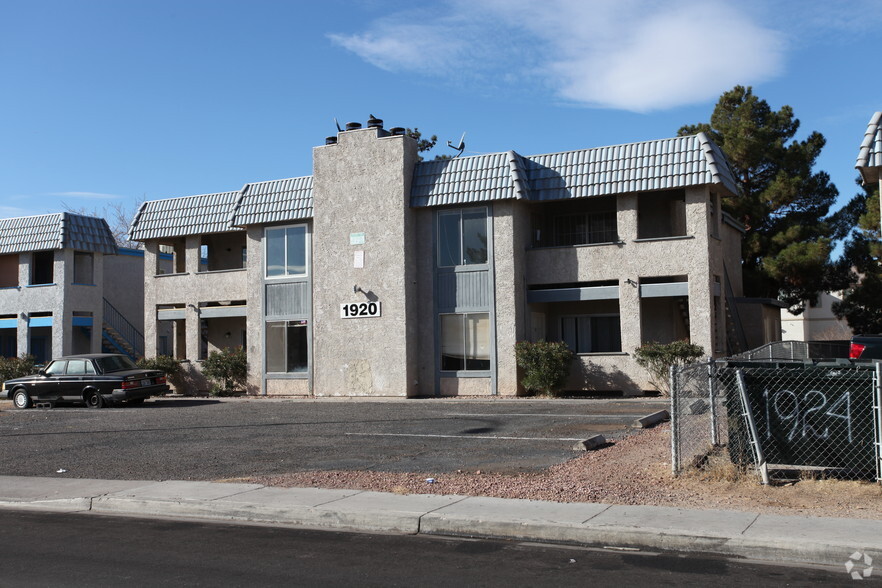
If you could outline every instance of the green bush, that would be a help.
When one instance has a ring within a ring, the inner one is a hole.
[[[212,393],[216,395],[222,395],[244,390],[247,380],[247,355],[244,349],[240,346],[233,348],[227,348],[220,351],[212,351],[202,365],[202,372],[205,377],[212,381]]]
[[[537,342],[521,341],[516,343],[515,348],[517,365],[524,370],[524,376],[521,382],[525,389],[547,395],[553,395],[564,383],[568,375],[573,354],[565,342],[548,342],[541,340]]]
[[[173,385],[177,392],[181,393],[184,382],[184,373],[180,361],[173,357],[165,355],[158,355],[151,358],[143,358],[137,361],[137,365],[144,369],[158,370],[164,373],[169,383]]]
[[[34,374],[36,372],[35,363],[35,356],[24,354],[20,357],[0,357],[0,382],[4,382],[7,380]]]
[[[635,350],[634,355],[636,362],[650,373],[650,382],[661,393],[667,395],[670,391],[669,373],[672,366],[681,366],[692,362],[705,354],[703,347],[685,340],[680,340],[665,344],[652,342],[643,345]]]

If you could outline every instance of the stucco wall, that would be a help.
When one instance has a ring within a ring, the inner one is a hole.
[[[417,155],[415,141],[405,136],[380,137],[375,129],[340,132],[337,144],[314,148],[313,295],[313,393],[318,396],[345,395],[410,396],[416,392],[417,319],[414,221],[409,199],[413,166]],[[340,317],[340,304],[377,299],[382,305],[382,317],[345,319]],[[364,244],[350,245],[350,235],[364,233]],[[360,250],[364,256],[363,268],[355,267],[355,255]],[[356,285],[365,292],[353,292]]]
[[[143,332],[144,328],[144,256],[142,251],[135,254],[129,254],[107,255],[103,256],[103,296],[130,322],[138,329]]]
[[[568,385],[583,389],[617,389],[632,393],[649,388],[648,374],[633,361],[631,353],[645,341],[659,337],[658,330],[667,328],[652,321],[659,319],[664,323],[671,323],[679,311],[668,298],[641,301],[639,284],[646,279],[680,276],[686,276],[688,281],[689,334],[691,341],[712,350],[715,316],[713,310],[713,286],[714,266],[721,266],[723,257],[722,241],[710,237],[709,191],[705,186],[685,190],[686,237],[637,240],[637,194],[624,194],[617,196],[617,229],[621,243],[533,249],[526,252],[526,281],[529,285],[585,283],[615,281],[619,287],[619,306],[623,355],[593,355],[575,362]],[[542,307],[537,311],[559,314],[560,308]],[[596,384],[586,381],[586,375],[591,375]],[[665,309],[665,317],[658,316],[659,309]]]

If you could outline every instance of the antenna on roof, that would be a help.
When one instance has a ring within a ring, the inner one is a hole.
[[[337,128],[338,132],[342,132],[343,130],[339,124],[339,123],[336,118],[337,117],[334,117],[334,121]]]
[[[457,155],[453,158],[459,157],[464,151],[465,147],[464,138],[466,133],[464,132],[457,146],[454,146],[451,141],[447,140],[447,146],[453,149],[458,151]]]

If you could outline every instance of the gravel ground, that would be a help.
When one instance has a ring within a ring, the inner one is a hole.
[[[730,466],[722,463],[674,479],[670,472],[670,430],[667,424],[629,436],[604,448],[539,472],[508,475],[466,471],[451,473],[418,472],[406,473],[359,471],[314,471],[235,479],[272,486],[355,489],[393,492],[403,494],[419,493],[448,494],[571,502],[593,502],[630,505],[650,505],[705,509],[721,509],[794,515],[882,519],[882,486],[876,483],[829,480],[803,480],[786,485],[762,486],[755,475],[739,475]]]

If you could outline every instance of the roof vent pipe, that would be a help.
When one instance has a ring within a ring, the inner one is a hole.
[[[325,145],[333,145],[337,143],[337,137],[335,136],[327,136],[325,140]]]
[[[375,117],[371,115],[367,122],[367,128],[376,128],[382,130],[383,126],[383,120]]]
[[[361,129],[362,127],[361,123],[355,122],[350,122],[346,123],[346,131],[355,130]]]
[[[406,131],[406,129],[402,127],[394,127],[390,129],[390,131],[392,135],[404,135]]]

